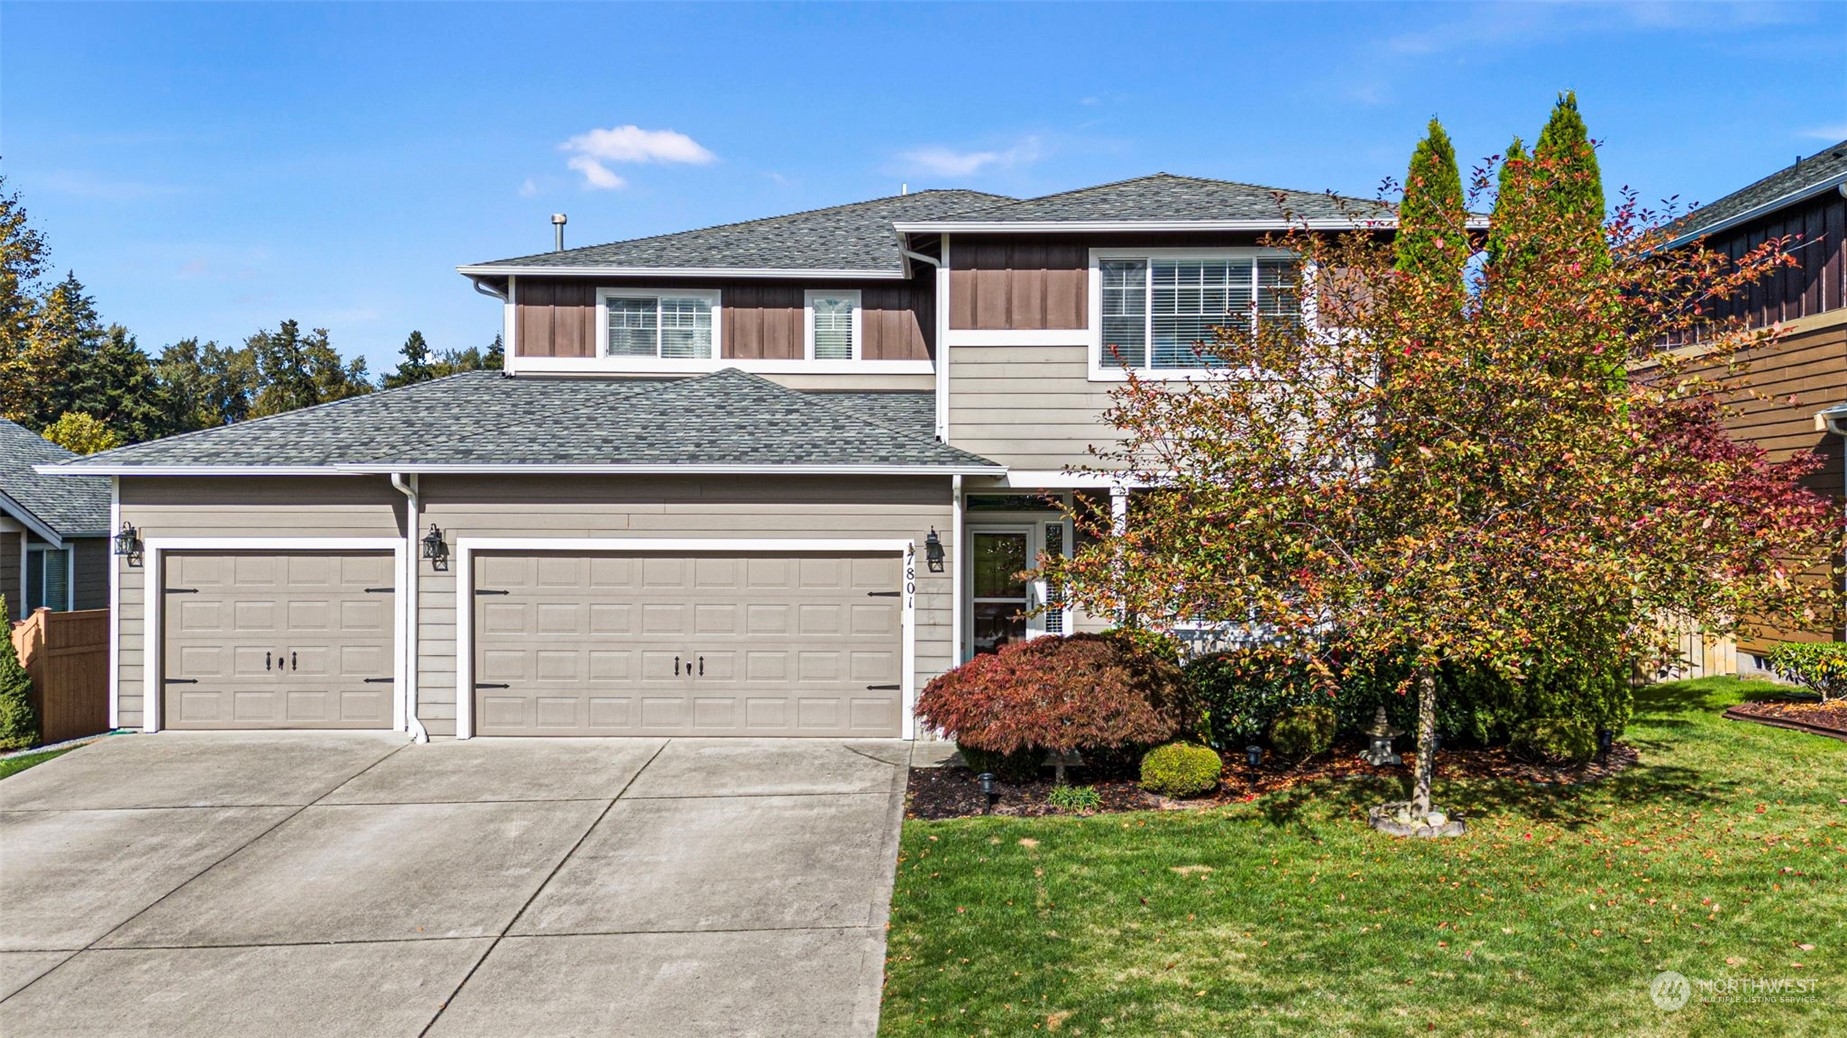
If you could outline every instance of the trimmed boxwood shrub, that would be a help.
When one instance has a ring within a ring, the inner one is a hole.
[[[1524,722],[1516,727],[1509,744],[1509,752],[1521,759],[1536,763],[1581,765],[1589,761],[1595,752],[1595,737],[1590,729],[1578,721],[1567,718],[1542,718]]]
[[[1008,644],[995,653],[980,656],[928,682],[919,697],[916,712],[921,719],[955,740],[965,755],[968,748],[1006,755],[1029,749],[1062,753],[1157,744],[1190,729],[1194,715],[1182,690],[1182,676],[1178,662],[1114,633],[1040,638]]]
[[[1271,742],[1276,751],[1285,758],[1300,761],[1325,753],[1332,747],[1336,732],[1336,714],[1330,707],[1316,705],[1289,708],[1280,714],[1272,725],[1270,735]]]
[[[1166,796],[1182,797],[1206,792],[1217,787],[1223,764],[1217,753],[1208,747],[1192,743],[1175,742],[1152,749],[1142,758],[1140,785],[1147,791]]]

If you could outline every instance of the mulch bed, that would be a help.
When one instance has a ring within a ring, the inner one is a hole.
[[[1328,755],[1294,766],[1267,762],[1254,776],[1243,766],[1227,767],[1215,792],[1176,801],[1145,792],[1130,778],[1087,779],[1082,768],[1072,768],[1071,783],[1095,787],[1102,801],[1098,813],[1146,810],[1203,809],[1245,801],[1317,780],[1368,778],[1401,779],[1410,773],[1415,756],[1407,754],[1402,766],[1374,767],[1358,757],[1359,746],[1341,746]],[[1021,785],[997,783],[998,801],[989,813],[975,774],[963,765],[913,768],[906,801],[906,818],[933,820],[981,815],[1036,816],[1064,813],[1046,802],[1053,785],[1049,769],[1044,780]],[[1507,780],[1560,785],[1597,781],[1622,771],[1638,760],[1636,749],[1618,741],[1605,761],[1593,761],[1581,768],[1536,765],[1513,759],[1504,748],[1446,748],[1440,751],[1435,771],[1438,779],[1470,778]]]
[[[1790,696],[1743,703],[1726,710],[1724,716],[1732,719],[1749,721],[1847,740],[1847,699],[1824,703],[1813,697]]]

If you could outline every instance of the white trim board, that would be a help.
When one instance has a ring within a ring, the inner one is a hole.
[[[930,360],[892,360],[858,359],[853,360],[767,359],[720,357],[709,359],[670,359],[619,356],[565,357],[517,357],[508,354],[505,371],[515,375],[544,373],[557,374],[640,375],[704,374],[732,368],[758,374],[869,375],[928,375],[936,368]]]
[[[163,555],[170,551],[390,552],[394,559],[394,637],[401,648],[411,635],[407,626],[408,596],[397,585],[404,570],[406,541],[397,537],[327,538],[305,537],[145,537],[142,558],[144,614],[142,639],[143,675],[143,732],[152,733],[162,730],[163,686],[162,677],[164,643],[162,617],[165,584]],[[393,677],[397,694],[393,696],[393,730],[406,731],[403,693],[407,679],[404,652],[394,652]],[[120,623],[120,613],[112,613],[112,628]]]
[[[791,268],[663,267],[628,267],[612,265],[534,265],[482,264],[456,267],[457,272],[466,276],[536,276],[678,277],[766,278],[783,279],[840,278],[883,280],[901,280],[907,277],[904,269]]]
[[[610,536],[604,537],[457,537],[451,563],[455,581],[456,710],[455,727],[457,740],[474,738],[474,692],[473,651],[474,591],[473,556],[477,551],[575,552],[647,552],[840,553],[897,552],[903,557],[901,739],[915,739],[916,661],[915,575],[916,541],[897,539],[832,540],[785,538],[645,538]]]
[[[76,469],[54,469],[46,474],[80,476],[193,476],[198,477],[340,475],[351,476],[405,474],[554,475],[816,475],[845,476],[930,475],[1000,475],[1007,467],[997,463],[985,465],[819,465],[733,464],[696,465],[680,464],[509,464],[505,463],[421,464],[370,462],[336,464],[307,467],[244,465],[195,466],[143,465],[92,466]]]

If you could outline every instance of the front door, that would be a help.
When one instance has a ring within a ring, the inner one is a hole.
[[[1026,579],[1022,573],[1037,568],[1041,555],[1050,549],[1062,552],[1065,541],[1063,519],[1040,522],[972,525],[969,529],[970,546],[969,593],[969,643],[971,654],[995,652],[1003,645],[1052,633],[1063,633],[1062,612],[1056,610],[1033,615],[1044,604],[1047,591],[1045,581]]]

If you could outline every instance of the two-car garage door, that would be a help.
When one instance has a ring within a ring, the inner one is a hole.
[[[475,730],[482,735],[652,735],[897,736],[901,726],[902,634],[902,562],[895,553],[492,553],[473,557]]]

